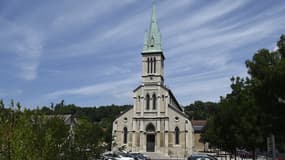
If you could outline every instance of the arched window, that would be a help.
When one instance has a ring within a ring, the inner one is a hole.
[[[149,132],[155,132],[155,128],[153,124],[151,123],[149,123],[146,128],[146,131]]]
[[[156,73],[156,60],[155,56],[153,61],[154,65],[154,73]]]
[[[150,58],[150,66],[151,66],[150,71],[152,74],[153,70],[153,60],[154,59]]]
[[[151,72],[149,71],[150,69],[150,61],[148,57],[147,60],[147,73]]]
[[[149,46],[154,47],[154,44],[155,40],[153,35],[150,42],[151,45]]]
[[[127,136],[128,132],[127,134],[128,131],[126,127],[124,127],[123,132],[123,143],[126,144],[127,142]]]
[[[164,101],[164,97],[165,98],[163,94],[162,96],[162,101]]]
[[[150,97],[148,93],[146,96],[146,109],[149,110],[150,106]]]
[[[156,95],[154,94],[152,95],[153,105],[153,110],[157,109],[156,108]]]
[[[175,144],[179,144],[179,128],[177,126],[175,129]]]

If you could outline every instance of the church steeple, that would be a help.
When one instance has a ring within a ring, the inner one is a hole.
[[[157,22],[155,5],[153,2],[152,7],[152,12],[150,25],[148,30],[145,35],[144,48],[143,46],[142,56],[143,60],[142,61],[142,83],[145,85],[163,85],[164,81],[164,57],[162,49],[161,40],[161,36]]]
[[[156,10],[154,2],[153,1],[152,8],[151,24],[150,22],[149,30],[145,33],[145,39],[144,44],[143,53],[154,52],[162,52],[161,36],[158,25],[156,17]]]

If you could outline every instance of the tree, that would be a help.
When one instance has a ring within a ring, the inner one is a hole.
[[[210,102],[195,101],[193,104],[188,105],[184,107],[185,111],[185,112],[188,116],[189,119],[202,120],[200,119],[205,120],[209,118],[209,117],[217,112],[218,108],[218,103]]]
[[[277,51],[270,51],[266,49],[262,49],[257,52],[251,60],[246,61],[246,65],[248,69],[248,72],[251,76],[254,85],[253,88],[253,93],[257,103],[260,107],[263,114],[263,120],[262,126],[267,135],[274,134],[278,142],[285,143],[285,130],[284,126],[285,118],[284,116],[285,112],[285,78],[285,37],[283,34],[277,43],[278,49]]]
[[[245,148],[252,151],[255,156],[255,149],[261,146],[264,141],[262,131],[260,127],[260,117],[259,113],[258,108],[255,103],[255,100],[252,94],[252,84],[249,78],[243,79],[239,77],[233,78],[231,79],[232,83],[231,86],[232,92],[221,98],[219,111],[208,120],[208,123],[205,129],[205,133],[201,136],[213,145],[217,147],[230,152],[236,155],[236,148]]]
[[[61,148],[63,143],[67,136],[69,127],[65,125],[62,119],[55,117],[45,117],[45,115],[40,114],[38,110],[32,111],[27,110],[21,111],[21,106],[19,102],[16,103],[17,108],[14,108],[14,102],[15,101],[11,100],[10,108],[6,109],[0,109],[0,158],[6,160],[22,159],[23,160],[39,160],[60,159],[60,154],[64,152]]]
[[[9,108],[5,108],[3,100],[0,100],[0,159],[9,160],[19,159],[28,160],[69,159],[75,159],[98,158],[103,151],[107,149],[110,149],[112,141],[112,122],[121,112],[130,108],[130,105],[117,106],[115,105],[97,107],[86,107],[82,108],[73,104],[64,104],[63,100],[53,108],[53,103],[50,107],[43,106],[40,110],[39,106],[34,110],[22,109],[20,102],[15,103],[11,100]],[[61,117],[65,114],[71,114],[80,122],[72,127],[65,125],[63,120]]]
[[[0,99],[0,110],[4,109],[5,107],[3,100],[4,99]]]
[[[74,142],[70,148],[70,150],[68,153],[65,158],[70,160],[75,159],[73,160],[82,159],[87,159],[98,158],[104,149],[103,142],[103,138],[102,140],[103,135],[102,128],[99,127],[101,126],[96,125],[85,119],[81,119],[77,125],[75,127],[75,133]]]
[[[221,98],[220,107],[217,113],[210,118],[206,127],[205,132],[202,136],[205,140],[207,140],[212,144],[225,150],[229,149],[233,151],[236,147],[245,148],[254,152],[256,147],[261,148],[266,145],[263,144],[267,136],[274,134],[276,138],[277,146],[280,149],[284,148],[285,140],[285,131],[284,127],[285,117],[285,66],[285,37],[283,34],[277,43],[278,47],[278,51],[270,51],[266,49],[262,49],[255,53],[252,60],[247,60],[246,63],[250,77],[245,78],[245,79],[237,77],[231,79],[232,83],[231,86],[232,92]]]

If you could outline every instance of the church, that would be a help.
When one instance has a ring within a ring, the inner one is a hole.
[[[191,122],[184,113],[183,109],[179,104],[171,90],[164,85],[164,63],[165,57],[162,49],[161,36],[158,26],[156,15],[155,5],[153,4],[152,9],[151,22],[148,30],[145,35],[144,47],[141,54],[142,56],[142,76],[141,83],[133,92],[133,107],[129,110],[123,113],[113,121],[113,131],[114,143],[112,149],[115,150],[120,147],[124,147],[126,151],[146,153],[153,152],[169,157],[183,158],[192,154],[194,147],[194,143],[193,136],[194,132]]]

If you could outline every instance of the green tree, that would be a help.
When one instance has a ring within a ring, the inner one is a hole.
[[[10,108],[6,109],[5,110],[3,101],[1,102],[0,117],[0,143],[1,151],[0,149],[1,157],[2,159],[6,159],[10,160],[14,158],[13,155],[14,157],[13,153],[15,149],[13,145],[13,141],[15,136],[15,130],[19,121],[19,117],[21,116],[20,107],[21,109],[20,105],[17,110],[14,107],[14,100],[11,100],[10,104]]]
[[[103,132],[101,127],[97,125],[92,123],[89,121],[85,119],[81,119],[77,125],[75,127],[75,134],[74,141],[71,147],[70,146],[70,151],[65,158],[68,159],[75,159],[73,160],[82,159],[87,159],[98,158],[104,149],[102,136],[103,138]]]
[[[69,127],[65,125],[63,120],[55,116],[51,117],[47,117],[44,115],[40,114],[38,110],[32,111],[27,110],[21,111],[21,106],[19,102],[16,103],[17,108],[14,108],[14,101],[11,101],[10,108],[6,109],[0,109],[0,158],[4,160],[36,160],[61,159],[60,155],[66,151],[61,148],[65,148],[63,145],[68,133]]]
[[[3,100],[4,99],[0,99],[0,110],[4,109],[5,107]]]
[[[0,100],[0,159],[8,160],[21,159],[33,160],[64,159],[82,159],[98,157],[105,149],[110,149],[112,141],[112,123],[115,118],[124,111],[132,107],[128,105],[121,106],[113,105],[97,107],[80,107],[73,104],[65,104],[63,100],[54,107],[52,103],[50,108],[45,106],[41,108],[37,107],[36,109],[30,110],[26,109],[22,110],[22,106],[19,102],[15,103],[11,100],[9,108],[5,108],[3,100]],[[79,123],[72,127],[66,126],[61,117],[65,114],[71,114],[80,121]]]
[[[210,118],[206,127],[205,132],[202,137],[209,142],[219,148],[221,148],[232,153],[236,155],[236,148],[246,148],[252,151],[255,155],[255,149],[261,146],[264,141],[263,134],[262,130],[260,126],[260,120],[259,109],[255,103],[255,100],[252,93],[252,84],[250,79],[242,79],[238,77],[231,79],[232,83],[231,87],[233,91],[225,96],[227,97],[221,97],[220,106],[218,113],[214,115]]]
[[[270,51],[266,49],[262,49],[255,53],[252,60],[245,61],[250,77],[245,79],[237,77],[232,79],[231,92],[224,97],[221,98],[220,105],[218,112],[210,118],[206,127],[205,132],[202,137],[218,147],[227,150],[233,150],[237,147],[242,148],[246,148],[254,152],[256,147],[261,148],[265,146],[264,141],[269,134],[274,134],[276,138],[277,146],[280,149],[284,148],[285,140],[285,131],[284,127],[285,117],[285,66],[285,37],[283,34],[277,43],[278,47],[278,51]]]
[[[284,126],[285,118],[284,116],[285,112],[285,66],[285,35],[282,35],[277,43],[278,49],[277,51],[270,51],[266,49],[261,49],[253,56],[252,60],[246,61],[246,65],[249,73],[253,82],[253,93],[257,103],[260,107],[263,114],[263,120],[262,126],[267,135],[274,134],[278,142],[285,143],[285,130]]]
[[[219,103],[209,102],[195,101],[194,103],[186,106],[184,108],[185,113],[187,114],[189,119],[201,120],[205,120],[209,118],[209,117],[217,112]]]

